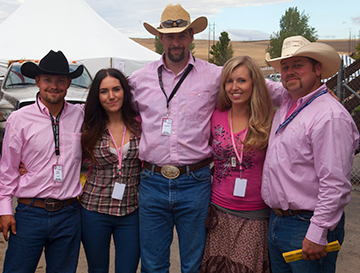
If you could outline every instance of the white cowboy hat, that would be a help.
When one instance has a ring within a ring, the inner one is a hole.
[[[266,55],[266,61],[276,70],[280,72],[281,70],[281,61],[284,59],[294,57],[308,57],[314,59],[322,64],[322,69],[321,78],[326,79],[332,76],[340,69],[341,59],[337,51],[332,47],[324,43],[316,42],[311,43],[305,38],[301,36],[293,36],[285,39],[283,42],[281,57],[272,59],[270,59],[270,55],[268,52]]]
[[[162,13],[160,27],[156,28],[145,22],[143,24],[146,30],[150,33],[156,36],[160,36],[160,33],[179,33],[184,31],[187,29],[193,29],[194,34],[201,32],[207,27],[207,18],[202,16],[196,19],[192,22],[191,21],[189,13],[179,4],[174,5],[168,4]]]

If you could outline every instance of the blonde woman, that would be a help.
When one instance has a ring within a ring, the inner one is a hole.
[[[214,156],[214,177],[212,188],[211,203],[207,220],[208,233],[202,266],[200,272],[270,272],[267,239],[268,222],[270,210],[263,201],[261,197],[261,188],[262,172],[273,114],[273,105],[263,76],[258,65],[249,56],[241,56],[230,59],[223,67],[221,83],[218,101],[218,107],[213,114],[211,127],[213,140],[212,145]]]

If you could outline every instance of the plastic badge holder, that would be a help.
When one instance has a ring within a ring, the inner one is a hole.
[[[284,258],[287,263],[295,261],[302,259],[302,250],[300,249],[298,250],[297,250],[286,252],[282,254]],[[340,245],[338,241],[335,241],[328,244],[325,249],[325,252],[328,252],[337,251],[341,249]]]

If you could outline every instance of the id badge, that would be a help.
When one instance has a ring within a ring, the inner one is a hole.
[[[236,167],[236,157],[231,157],[231,167]]]
[[[112,193],[112,197],[113,199],[122,200],[124,194],[125,188],[126,185],[124,184],[119,183],[115,183],[115,185]]]
[[[162,121],[162,130],[161,134],[164,135],[170,136],[171,135],[172,123],[172,119],[168,118],[163,118]]]
[[[54,181],[59,182],[63,182],[63,166],[61,165],[53,165],[53,173]]]
[[[247,184],[247,179],[236,178],[235,183],[233,196],[234,194],[234,196],[245,197],[246,188]]]

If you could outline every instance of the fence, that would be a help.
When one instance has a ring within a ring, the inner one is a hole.
[[[344,106],[351,114],[359,130],[360,130],[360,77],[359,73],[360,69],[360,58],[345,68],[342,63],[338,74],[326,82],[328,88],[332,90],[338,97]],[[360,149],[358,149],[355,157],[352,171],[351,176],[352,184],[355,186],[360,186]]]

